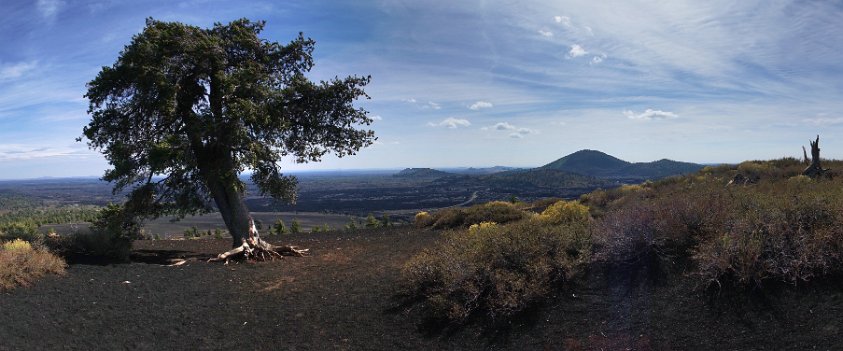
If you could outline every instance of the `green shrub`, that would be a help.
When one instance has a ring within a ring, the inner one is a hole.
[[[0,249],[8,251],[30,251],[33,249],[30,243],[21,239],[14,239],[14,240],[3,243]]]
[[[290,227],[290,232],[294,234],[297,234],[301,232],[301,228],[300,224],[297,219],[293,219],[291,222]]]
[[[575,201],[567,201],[561,200],[546,208],[538,217],[539,220],[548,224],[553,224],[555,225],[573,223],[585,223],[589,221],[590,217],[589,212],[589,208]]]
[[[275,223],[274,226],[274,233],[277,235],[282,235],[287,234],[287,229],[283,220],[279,218]]]
[[[381,222],[377,219],[375,217],[372,213],[369,213],[366,219],[365,224],[366,228],[377,228],[381,226]]]
[[[435,223],[435,218],[425,211],[422,211],[417,213],[414,217],[414,225],[419,228],[429,227]]]
[[[445,320],[456,323],[465,323],[475,316],[490,321],[505,320],[544,300],[554,289],[577,273],[589,261],[591,249],[591,234],[587,225],[546,226],[536,222],[525,221],[503,226],[486,224],[473,227],[470,233],[459,231],[447,233],[444,241],[432,248],[425,250],[408,261],[402,271],[402,287],[408,298],[420,301],[431,318]]]
[[[45,242],[54,252],[66,257],[85,257],[89,259],[104,260],[125,262],[129,260],[133,240],[138,239],[141,235],[141,226],[136,217],[126,211],[122,206],[111,204],[100,210],[97,218],[92,225],[90,232],[79,232],[75,234],[56,238],[51,238]]]
[[[431,226],[437,229],[467,228],[473,224],[477,224],[483,222],[495,222],[501,224],[517,221],[526,218],[526,213],[511,203],[500,201],[493,201],[488,203],[473,206],[466,208],[451,208],[439,210],[431,215],[426,212],[421,212],[416,215],[415,221],[416,227],[426,227]]]
[[[27,222],[16,222],[5,225],[0,229],[0,240],[5,240],[9,241],[19,239],[29,242],[37,242],[43,239],[44,235],[39,232],[37,227],[35,224]]]

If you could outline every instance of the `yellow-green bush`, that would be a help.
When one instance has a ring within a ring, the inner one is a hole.
[[[541,213],[537,218],[544,223],[557,225],[559,224],[582,223],[587,223],[590,217],[589,212],[589,208],[575,201],[567,201],[561,200],[550,206]]]
[[[20,239],[17,239],[3,243],[2,250],[11,251],[31,251],[32,247],[30,243]]]
[[[414,217],[414,222],[415,226],[421,228],[426,227],[432,225],[435,220],[428,212],[422,211],[417,213]]]
[[[437,229],[464,228],[483,222],[495,222],[499,224],[507,223],[517,221],[526,218],[526,213],[518,208],[512,203],[500,201],[493,201],[488,203],[476,205],[466,208],[453,208],[443,209],[421,218],[417,218],[415,222],[418,227],[424,227],[431,226]]]
[[[468,232],[471,234],[477,233],[483,230],[497,226],[497,222],[489,222],[485,221],[477,224],[473,224],[468,228]]]
[[[531,221],[523,221],[508,225],[477,225],[470,235],[462,231],[448,232],[443,242],[411,258],[402,269],[402,285],[407,296],[412,300],[420,300],[431,318],[460,323],[467,322],[473,315],[490,321],[504,319],[519,313],[548,296],[554,289],[577,273],[590,260],[591,246],[591,234],[588,225],[573,225],[551,226]]]

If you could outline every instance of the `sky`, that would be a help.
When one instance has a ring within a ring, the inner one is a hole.
[[[100,153],[75,140],[88,122],[86,84],[105,66],[111,66],[133,35],[142,31],[147,17],[205,27],[242,18],[267,21],[263,39],[287,43],[300,32],[316,41],[311,79],[321,80],[352,75],[372,75],[372,83],[365,89],[372,98],[356,103],[370,112],[378,141],[357,154],[339,159],[330,155],[318,163],[298,164],[283,159],[280,166],[285,171],[425,167],[539,166],[581,149],[596,149],[635,163],[665,158],[706,164],[802,155],[801,147],[819,133],[824,157],[843,159],[843,4],[836,1],[787,1],[765,0],[717,1],[489,1],[361,0],[357,1],[77,0],[0,0],[0,179],[101,175],[109,166]]]

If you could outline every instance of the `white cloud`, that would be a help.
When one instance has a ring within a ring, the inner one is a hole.
[[[597,55],[593,56],[590,62],[591,65],[594,65],[602,63],[607,57],[607,55],[603,54],[599,55]]]
[[[637,114],[630,110],[625,110],[623,113],[627,118],[635,120],[642,120],[665,119],[669,119],[676,118],[679,116],[672,112],[659,110],[647,109],[644,112]]]
[[[570,50],[568,54],[570,58],[574,58],[586,55],[588,52],[578,44],[573,44],[575,45],[572,45]]]
[[[58,0],[37,0],[36,6],[42,17],[48,20],[54,20],[60,9],[64,5],[64,1]]]
[[[567,27],[572,27],[572,23],[570,18],[566,16],[554,16],[554,19],[556,23],[560,23],[566,26]]]
[[[538,33],[544,37],[548,37],[549,38],[554,36],[553,32],[544,30],[538,30]]]
[[[430,122],[429,121],[428,126],[435,127],[446,127],[450,129],[455,129],[461,127],[467,127],[471,125],[469,121],[465,119],[460,119],[449,117],[438,123]]]
[[[481,130],[488,131],[488,130],[505,131],[509,131],[513,132],[509,134],[510,137],[515,138],[522,138],[527,135],[537,133],[533,130],[528,128],[520,128],[507,122],[499,122],[494,125],[486,127],[481,128]]]
[[[412,103],[413,103],[413,104],[417,102],[418,101],[414,98],[405,98],[407,99],[402,99],[403,102]]]
[[[423,107],[426,108],[430,108],[436,110],[437,110],[441,109],[441,105],[437,103],[430,101]]]
[[[492,103],[485,101],[478,101],[469,106],[469,109],[474,110],[478,110],[488,108],[492,108],[494,105]]]
[[[819,117],[815,118],[802,119],[802,122],[816,126],[830,126],[843,124],[843,117]]]
[[[375,121],[379,121],[383,120],[382,116],[378,115],[377,115],[370,116],[371,119]]]
[[[0,80],[8,79],[17,78],[21,76],[30,71],[34,70],[37,66],[37,62],[33,61],[28,62],[20,62],[15,64],[7,65],[3,65],[0,69]]]

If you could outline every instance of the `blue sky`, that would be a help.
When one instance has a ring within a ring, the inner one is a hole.
[[[374,115],[378,143],[354,156],[308,164],[282,163],[286,170],[478,166],[538,166],[583,148],[598,149],[629,161],[648,161],[662,158],[711,163],[801,155],[801,146],[820,133],[824,157],[843,158],[843,6],[839,2],[799,1],[358,1],[232,1],[0,0],[0,179],[73,176],[98,176],[108,167],[102,156],[75,140],[88,120],[85,86],[103,66],[112,65],[122,47],[143,28],[146,17],[205,26],[244,17],[268,22],[263,38],[286,43],[300,31],[316,41],[314,80],[356,74],[374,78],[367,90],[372,99],[359,102]]]

